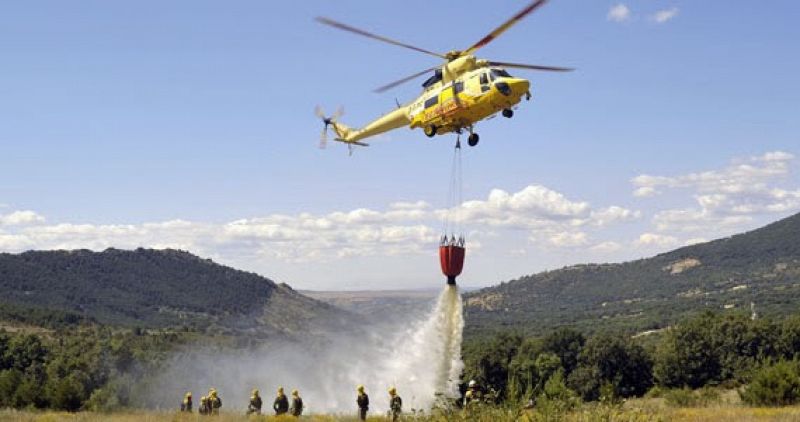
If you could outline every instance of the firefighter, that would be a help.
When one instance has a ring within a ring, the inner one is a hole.
[[[292,390],[292,404],[290,410],[290,414],[296,417],[302,416],[301,415],[304,407],[302,398],[300,397],[297,389]]]
[[[247,414],[248,415],[252,414],[261,415],[261,411],[263,402],[259,394],[259,389],[254,389],[251,395],[248,407]]]
[[[222,406],[222,399],[218,396],[218,392],[213,388],[211,388],[209,394],[208,401],[208,405],[211,415],[219,415],[220,409]]]
[[[388,392],[390,396],[390,411],[391,417],[393,422],[397,421],[402,411],[402,398],[398,395],[395,387],[391,387]]]
[[[192,394],[191,392],[187,392],[180,406],[181,413],[182,412],[192,412]]]
[[[209,414],[208,399],[206,396],[202,396],[200,400],[200,405],[198,410],[199,414],[204,415],[205,415]]]
[[[366,420],[367,412],[369,408],[369,397],[365,392],[364,385],[359,385],[357,388],[358,395],[357,396],[357,403],[359,411],[359,417],[361,421]]]
[[[289,408],[288,400],[284,393],[283,387],[279,387],[277,391],[277,395],[274,401],[273,406],[276,415],[282,415],[288,412]]]

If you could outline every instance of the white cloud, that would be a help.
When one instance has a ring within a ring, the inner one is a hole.
[[[634,243],[639,246],[647,246],[666,247],[673,246],[678,244],[678,239],[672,236],[652,233],[642,233],[639,237]]]
[[[556,233],[550,236],[548,240],[552,245],[560,248],[584,246],[584,245],[588,244],[588,238],[586,233],[582,232],[559,232],[561,233]]]
[[[653,221],[658,231],[703,232],[708,233],[711,228],[721,232],[741,228],[753,221],[755,216],[773,213],[784,213],[800,210],[800,189],[789,189],[775,185],[789,175],[794,156],[786,152],[776,151],[734,162],[722,169],[669,177],[665,176],[641,175],[632,179],[635,196],[651,196],[656,195],[668,189],[681,189],[693,191],[694,207],[662,210],[654,215]]]
[[[678,15],[679,10],[676,6],[671,8],[657,11],[653,16],[652,14],[652,20],[659,24],[664,23],[672,19]]]
[[[594,223],[600,226],[608,225],[614,223],[638,220],[641,216],[641,211],[634,211],[617,206],[612,206],[595,211],[592,211],[591,216]]]
[[[208,256],[233,257],[238,261],[272,258],[287,262],[326,261],[355,256],[394,256],[408,254],[428,254],[438,242],[442,219],[449,211],[434,209],[425,201],[393,202],[384,210],[363,208],[319,214],[305,212],[294,214],[274,214],[219,223],[210,223],[176,220],[138,224],[80,224],[68,223],[44,224],[44,218],[33,211],[20,211],[3,216],[3,226],[8,232],[0,232],[0,250],[17,251],[28,249],[87,249],[100,250],[107,248],[168,247],[185,249]],[[617,206],[611,206],[594,210],[587,202],[572,200],[560,193],[539,185],[531,185],[512,193],[494,188],[485,199],[468,201],[450,217],[470,230],[470,247],[473,251],[479,247],[478,238],[498,230],[520,232],[529,236],[534,232],[544,240],[539,247],[580,247],[588,245],[588,234],[578,228],[600,228],[637,218],[640,213]]]
[[[24,225],[28,225],[42,223],[45,221],[44,217],[33,211],[27,210],[22,211],[15,211],[9,214],[4,215],[0,215],[0,225],[11,226]]]
[[[609,10],[607,14],[607,19],[611,21],[618,22],[622,22],[627,21],[630,17],[631,13],[629,8],[625,4],[619,3],[619,4],[612,6]]]
[[[623,247],[618,242],[610,241],[605,241],[592,246],[592,247],[588,248],[592,251],[598,253],[611,253],[619,251]]]
[[[696,238],[693,238],[687,239],[684,243],[685,246],[695,245],[696,244],[708,242],[708,240],[704,238],[700,237]]]
[[[644,186],[636,189],[634,191],[633,195],[637,197],[649,197],[654,196],[660,193],[654,187],[648,186]]]

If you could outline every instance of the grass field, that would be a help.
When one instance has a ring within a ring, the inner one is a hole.
[[[459,411],[447,414],[419,416],[406,415],[402,420],[411,421],[432,422],[447,421],[482,422],[525,421],[533,422],[546,421],[565,421],[584,422],[617,421],[635,422],[644,421],[745,421],[800,421],[800,407],[762,408],[751,408],[733,404],[719,404],[707,407],[679,408],[666,407],[660,400],[643,399],[633,401],[617,407],[586,405],[567,413],[544,414],[539,412],[494,408],[488,408],[469,413]],[[4,410],[0,412],[0,421],[17,422],[58,422],[62,421],[83,422],[186,422],[194,421],[245,422],[255,421],[286,422],[298,420],[289,416],[276,417],[272,416],[248,417],[231,413],[224,413],[217,417],[202,417],[198,415],[183,415],[172,412],[124,412],[107,414],[86,412],[74,413],[44,412]],[[356,416],[308,415],[300,419],[306,421],[357,421]],[[386,421],[389,419],[378,416],[370,416],[369,421]]]

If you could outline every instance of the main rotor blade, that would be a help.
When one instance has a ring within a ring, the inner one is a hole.
[[[364,36],[370,38],[413,50],[438,57],[444,59],[445,56],[431,51],[407,44],[365,31],[324,17],[317,17],[316,20],[321,23],[343,30]]]
[[[404,78],[391,83],[380,87],[373,91],[377,93],[381,93],[416,78],[434,70],[441,66],[436,66],[431,68],[427,69]]]
[[[468,49],[462,52],[461,55],[468,55],[472,54],[477,50],[485,46],[522,19],[535,10],[546,3],[548,0],[535,0],[511,18],[498,27],[482,39]]]
[[[524,64],[514,63],[500,62],[490,61],[488,65],[495,66],[513,68],[525,69],[546,71],[550,71],[565,72],[572,71],[575,69],[566,67],[544,66],[540,65]]]

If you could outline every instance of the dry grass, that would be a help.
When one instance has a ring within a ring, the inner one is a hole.
[[[405,421],[436,422],[454,421],[487,422],[520,421],[531,422],[548,421],[585,422],[618,421],[625,422],[740,421],[744,422],[767,421],[800,421],[800,407],[764,408],[750,408],[732,404],[723,404],[699,408],[671,408],[664,406],[663,401],[648,399],[628,403],[621,408],[586,405],[568,414],[554,415],[544,415],[536,412],[520,413],[499,409],[487,409],[471,415],[460,412],[447,415],[418,417],[405,417]],[[231,413],[213,417],[202,417],[198,415],[183,415],[173,412],[124,412],[108,414],[84,412],[78,413],[42,412],[4,410],[0,412],[1,422],[157,422],[186,422],[203,421],[226,422],[293,422],[298,420],[290,416],[276,417],[272,416],[248,417]],[[300,419],[309,422],[357,421],[356,416],[308,415]],[[389,420],[381,417],[372,416],[367,420],[375,422],[383,422]]]

